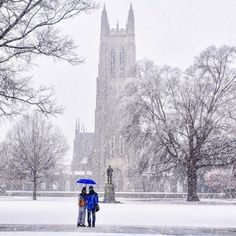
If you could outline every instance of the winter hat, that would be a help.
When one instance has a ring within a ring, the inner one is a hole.
[[[82,191],[86,191],[86,187],[84,187],[83,186]]]
[[[93,190],[93,186],[89,186],[89,190]]]

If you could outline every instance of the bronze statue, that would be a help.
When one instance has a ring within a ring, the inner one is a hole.
[[[107,180],[108,184],[112,184],[112,178],[113,170],[109,164],[109,168],[107,168]]]

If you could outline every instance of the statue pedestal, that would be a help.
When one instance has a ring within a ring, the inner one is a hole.
[[[114,184],[107,183],[105,184],[104,193],[104,198],[103,202],[106,203],[116,203],[117,201],[115,199],[115,188]]]

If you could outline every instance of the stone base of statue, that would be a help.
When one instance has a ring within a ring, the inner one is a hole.
[[[105,184],[104,193],[104,198],[103,203],[120,203],[115,200],[115,187],[113,183],[107,183]]]

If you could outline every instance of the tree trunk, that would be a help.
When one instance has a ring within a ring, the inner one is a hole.
[[[34,176],[33,181],[33,200],[36,200],[37,196],[37,180],[36,176]]]
[[[170,183],[171,183],[170,188],[171,192],[176,193],[177,193],[177,181],[178,183],[177,178],[175,175],[173,178],[172,176]]]
[[[199,201],[199,199],[197,193],[197,171],[196,164],[192,161],[190,161],[187,172],[188,189],[187,197],[187,201]]]

